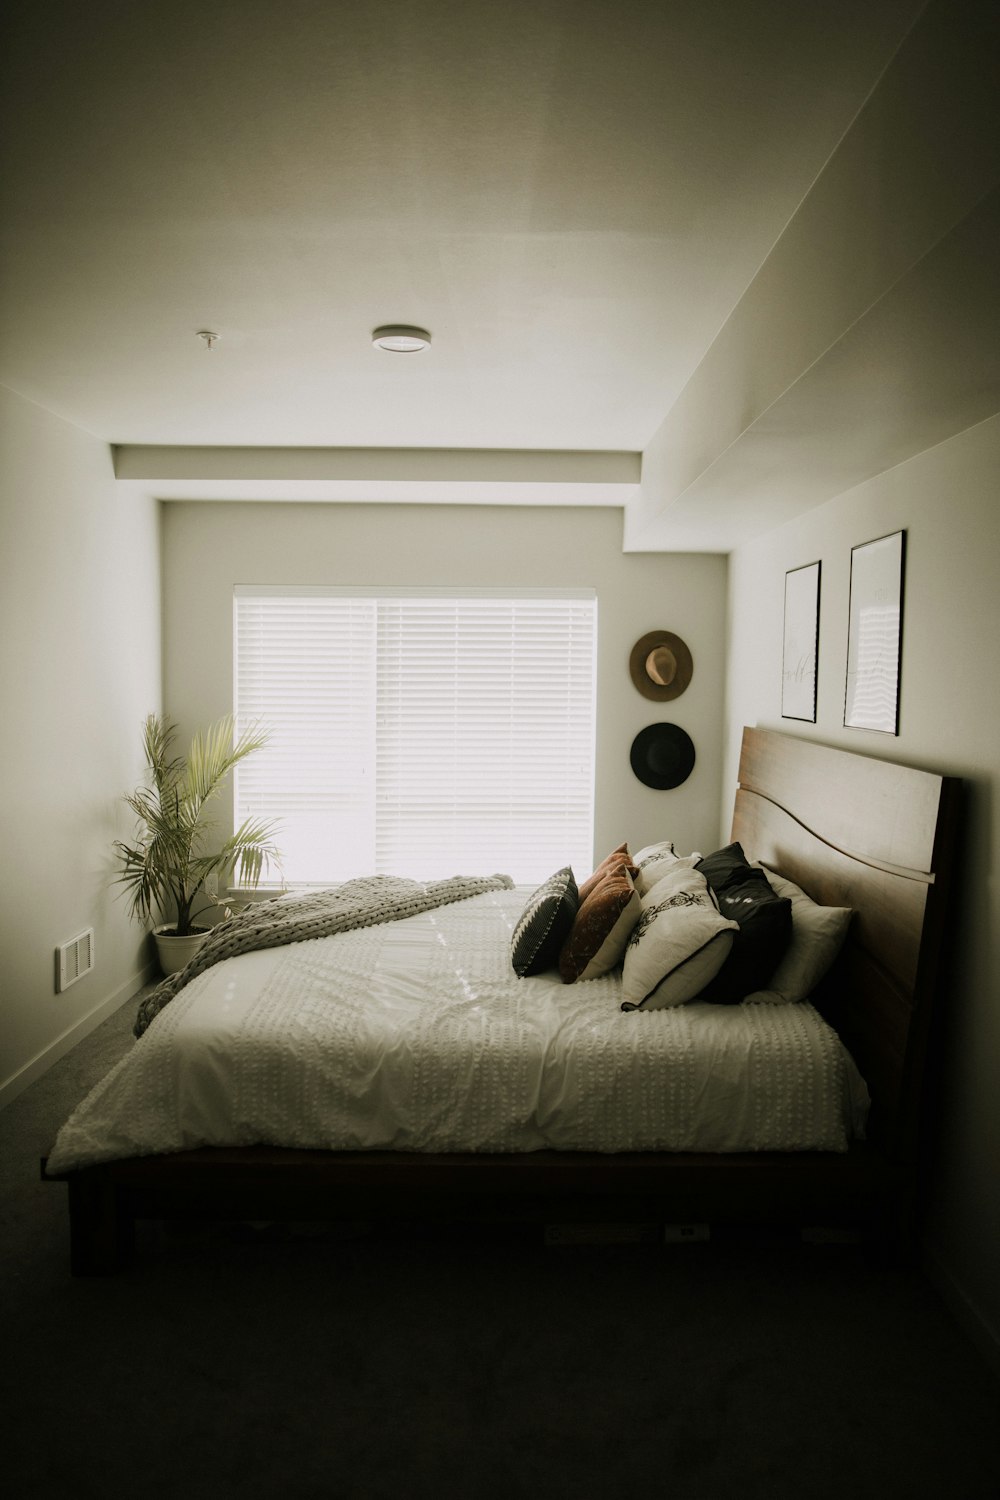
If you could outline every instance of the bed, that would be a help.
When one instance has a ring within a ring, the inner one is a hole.
[[[525,894],[500,888],[385,926],[229,957],[179,990],[134,1051],[151,1072],[127,1058],[61,1134],[43,1175],[69,1185],[71,1267],[77,1275],[114,1271],[131,1257],[137,1219],[509,1221],[565,1226],[636,1223],[678,1226],[772,1224],[857,1230],[896,1250],[912,1242],[921,1157],[948,894],[957,834],[959,781],[769,731],[744,730],[731,836],[751,863],[802,890],[818,905],[854,913],[840,955],[813,995],[797,1006],[685,1004],[651,1014],[623,1015],[618,974],[563,985],[556,974],[509,981],[510,940]],[[330,948],[344,980],[331,1008],[329,980],[318,959]],[[355,1100],[334,1126],[316,1108],[334,1095]],[[439,990],[421,998],[409,979],[429,961]],[[395,1039],[375,1062],[367,1041],[376,1033]],[[251,1012],[263,1046],[247,1048],[245,1017]],[[688,1129],[693,1099],[705,1102],[697,1132]],[[248,1106],[219,1109],[231,1086]]]

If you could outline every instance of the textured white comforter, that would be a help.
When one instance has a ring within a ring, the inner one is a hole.
[[[528,892],[495,891],[401,921],[233,957],[197,977],[165,1008],[118,1066],[92,1091],[59,1133],[48,1167],[54,1173],[109,1159],[215,1145],[270,1144],[311,1148],[513,1152],[550,1148],[606,1151],[845,1150],[851,1135],[863,1133],[868,1092],[836,1035],[809,1005],[724,1007],[698,1003],[654,1012],[621,1013],[619,975],[565,986],[556,975],[520,980],[511,971],[508,941]]]

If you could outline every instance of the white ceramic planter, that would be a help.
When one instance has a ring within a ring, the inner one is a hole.
[[[170,975],[184,968],[204,941],[210,929],[200,928],[188,935],[180,937],[169,935],[170,928],[161,928],[154,931],[160,965],[164,975]]]

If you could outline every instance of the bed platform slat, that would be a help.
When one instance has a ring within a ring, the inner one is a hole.
[[[846,1153],[825,1154],[821,1174],[811,1153],[728,1155],[696,1154],[661,1155],[543,1152],[506,1156],[453,1155],[409,1156],[398,1153],[328,1153],[275,1148],[215,1149],[107,1163],[71,1175],[71,1261],[74,1274],[111,1274],[131,1263],[134,1221],[145,1219],[218,1222],[248,1220],[494,1224],[710,1223],[714,1225],[820,1226],[859,1230],[886,1229],[906,1186],[905,1175],[863,1142]]]

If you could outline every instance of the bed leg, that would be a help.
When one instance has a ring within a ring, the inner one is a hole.
[[[69,1179],[70,1249],[72,1275],[79,1276],[115,1274],[131,1261],[134,1249],[134,1223],[113,1183],[103,1175],[85,1176],[74,1174]]]

